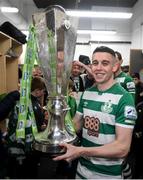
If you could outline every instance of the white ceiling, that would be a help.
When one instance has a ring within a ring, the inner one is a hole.
[[[4,5],[14,6],[20,9],[19,13],[17,14],[2,14],[0,11],[0,24],[1,24],[6,21],[9,21],[19,29],[22,30],[27,30],[28,28],[28,27],[32,21],[32,14],[36,13],[34,12],[42,11],[42,8],[38,9],[33,0],[0,0],[0,6]],[[103,29],[105,28],[106,30],[111,29],[117,30],[118,33],[130,33],[130,20],[120,20],[102,19],[98,19],[94,18],[96,19],[80,19],[79,21],[79,25],[78,29]],[[110,8],[115,11],[116,9],[126,11],[130,11],[133,9],[131,8],[124,8],[120,7],[120,8],[116,6],[115,8],[111,7],[105,7],[104,5],[104,9],[108,8],[108,9]],[[99,7],[93,6],[92,8],[93,10],[97,8],[102,10],[103,8],[103,6],[97,6]],[[106,3],[109,0],[105,0]],[[119,2],[121,0],[115,0]],[[132,0],[127,0],[130,1]],[[40,1],[42,0],[38,0]],[[66,0],[68,1],[70,0]]]

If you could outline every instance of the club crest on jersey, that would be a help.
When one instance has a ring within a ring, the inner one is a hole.
[[[86,100],[84,103],[84,107],[85,107],[89,104],[88,103]]]
[[[107,113],[111,113],[113,109],[112,104],[110,99],[109,101],[104,103],[101,107],[101,111]]]

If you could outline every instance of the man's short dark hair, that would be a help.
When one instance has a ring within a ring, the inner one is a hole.
[[[115,51],[115,54],[121,62],[122,59],[122,57],[121,53],[120,53],[117,51]]]
[[[38,89],[40,90],[45,89],[45,85],[44,80],[42,77],[35,77],[32,79],[31,86],[31,91],[35,91],[33,90]]]
[[[138,73],[134,73],[130,76],[133,78],[141,79],[140,78],[140,74]]]
[[[99,46],[101,47],[97,47],[93,52],[93,54],[97,52],[105,52],[110,54],[114,56],[115,58],[115,54],[114,50],[108,47],[104,46]]]

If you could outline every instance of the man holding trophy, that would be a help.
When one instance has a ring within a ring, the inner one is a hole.
[[[73,120],[75,123],[76,130],[82,129],[82,134],[81,147],[73,145],[77,138],[71,121],[66,119],[66,115],[69,110],[66,99],[67,93],[67,87],[70,75],[72,62],[74,54],[76,39],[75,25],[71,22],[70,22],[63,9],[58,6],[53,6],[48,8],[45,12],[33,15],[33,21],[36,29],[38,48],[38,53],[41,67],[45,81],[46,86],[49,93],[49,102],[47,106],[49,113],[49,121],[46,130],[35,137],[33,148],[37,150],[52,156],[54,161],[65,160],[69,162],[80,157],[77,170],[77,178],[97,179],[102,178],[102,179],[121,178],[122,176],[122,167],[121,167],[123,159],[128,153],[131,141],[132,131],[135,123],[136,113],[132,97],[115,82],[114,78],[114,74],[118,67],[118,65],[115,59],[115,54],[113,50],[107,47],[99,47],[93,52],[92,67],[93,75],[97,85],[97,87],[92,87],[84,92],[81,98],[78,110]]]
[[[67,150],[65,154],[58,156],[54,158],[55,161],[64,160],[69,162],[77,158],[80,158],[78,164],[76,178],[89,179],[122,179],[122,163],[124,158],[129,151],[130,146],[131,142],[132,133],[135,122],[136,116],[136,112],[133,99],[131,95],[120,86],[114,79],[114,72],[118,69],[118,64],[115,58],[115,54],[113,50],[107,47],[102,46],[96,48],[93,53],[92,60],[92,70],[94,77],[97,86],[94,86],[86,90],[85,91],[82,96],[80,102],[77,112],[73,120],[75,122],[75,126],[77,130],[83,129],[82,130],[81,148],[67,143],[62,143],[61,146],[66,148]]]

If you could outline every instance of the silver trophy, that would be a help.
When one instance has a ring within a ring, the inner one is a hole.
[[[46,87],[49,94],[49,101],[47,107],[49,114],[50,118],[49,118],[47,127],[45,131],[37,135],[34,142],[33,146],[36,150],[47,153],[55,154],[64,153],[65,149],[58,145],[63,142],[69,143],[73,143],[76,141],[77,137],[75,133],[72,129],[71,124],[65,125],[65,117],[68,110],[69,112],[69,108],[66,102],[67,89],[70,76],[72,63],[74,56],[76,40],[76,34],[77,20],[73,19],[69,20],[69,18],[66,14],[64,8],[54,5],[56,6],[51,6],[43,12],[34,14],[33,17],[33,21],[36,31],[36,35],[38,47],[38,53],[41,69],[43,73],[44,78]]]

